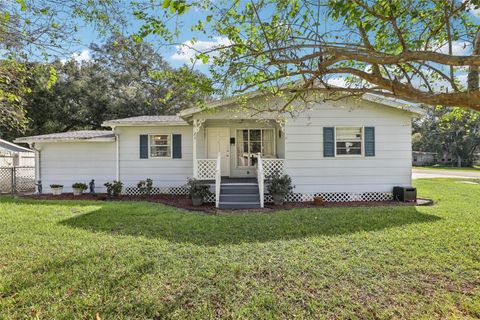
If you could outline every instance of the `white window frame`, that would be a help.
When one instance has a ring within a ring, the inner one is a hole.
[[[271,130],[273,131],[273,145],[274,157],[276,154],[276,129],[274,128],[236,128],[235,131],[235,149],[234,147],[235,153],[235,164],[236,168],[241,169],[248,169],[256,167],[254,166],[240,166],[238,163],[238,154],[237,145],[238,141],[237,137],[238,135],[238,131],[243,130]],[[263,143],[263,132],[261,132],[261,138],[260,142]]]
[[[342,158],[363,158],[365,153],[364,148],[365,148],[364,137],[364,126],[335,126],[334,129],[334,143],[335,157]],[[361,154],[359,155],[338,155],[337,152],[337,128],[341,129],[346,128],[360,128],[361,130],[361,138],[360,143],[361,141],[361,146],[360,151],[361,149]]]
[[[173,139],[172,134],[158,133],[154,133],[156,134],[148,134],[148,158],[151,159],[172,159],[173,155]],[[157,157],[151,156],[151,147],[155,147],[155,145],[151,145],[151,137],[154,136],[163,136],[161,135],[169,136],[170,143],[169,148],[170,146],[170,156],[168,157]]]

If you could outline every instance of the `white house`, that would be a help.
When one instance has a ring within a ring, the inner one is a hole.
[[[290,175],[295,186],[294,193],[288,196],[289,201],[308,201],[319,195],[328,201],[373,200],[391,199],[393,186],[407,186],[411,184],[412,151],[411,146],[411,119],[422,112],[420,108],[393,100],[366,94],[361,100],[348,99],[315,103],[296,116],[251,111],[280,101],[256,93],[245,96],[240,106],[236,97],[211,103],[207,109],[190,108],[175,116],[144,116],[107,121],[103,124],[109,131],[80,131],[19,138],[15,142],[28,143],[37,153],[37,179],[43,182],[45,191],[50,184],[63,184],[68,192],[72,182],[86,182],[95,178],[97,190],[103,191],[103,183],[117,179],[124,183],[124,194],[136,194],[138,180],[153,179],[156,192],[184,193],[187,178],[192,176],[212,183],[215,187],[215,196],[211,199],[220,207],[258,207],[271,198],[263,192],[266,177],[278,170]]]

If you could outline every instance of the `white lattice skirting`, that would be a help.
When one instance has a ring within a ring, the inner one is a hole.
[[[286,202],[309,202],[314,200],[314,197],[321,197],[324,201],[329,202],[341,202],[364,201],[389,201],[393,200],[393,194],[388,192],[377,192],[355,193],[335,193],[293,193],[286,196]],[[265,203],[273,202],[272,196],[268,194],[265,194]]]
[[[189,194],[189,190],[188,188],[184,186],[179,186],[181,187],[153,187],[151,193],[149,194],[154,195],[164,194],[177,195],[187,195]],[[142,193],[139,188],[135,187],[127,187],[123,190],[122,194],[136,196],[145,195],[145,193]],[[211,202],[215,202],[215,195],[213,194],[204,199],[204,201],[209,203]]]
[[[386,192],[367,192],[365,193],[294,193],[287,195],[286,200],[288,202],[308,202],[313,201],[314,197],[322,197],[327,202],[341,202],[364,201],[390,201],[394,199],[392,193]],[[162,194],[181,195],[188,195],[188,188],[184,186],[178,187],[153,187],[151,194],[154,195]],[[143,195],[137,187],[127,187],[123,190],[123,194],[136,196]],[[273,202],[271,195],[265,193],[265,202],[268,203]],[[204,200],[207,202],[215,202],[215,195],[213,194]]]

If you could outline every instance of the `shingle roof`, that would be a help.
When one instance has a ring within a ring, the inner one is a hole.
[[[33,152],[33,151],[27,148],[22,147],[15,144],[2,139],[0,139],[0,148],[2,148],[8,150],[12,152]]]
[[[105,126],[129,125],[171,125],[188,125],[188,123],[178,116],[140,116],[127,118],[110,120],[106,121],[101,125]]]
[[[59,133],[54,133],[50,134],[33,136],[17,138],[14,142],[25,142],[46,141],[50,141],[81,140],[90,141],[110,139],[114,140],[115,136],[112,131],[85,130],[80,131],[74,131]]]

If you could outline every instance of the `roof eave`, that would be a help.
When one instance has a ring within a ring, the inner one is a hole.
[[[108,121],[103,123],[102,124],[103,127],[123,127],[144,126],[188,126],[189,124],[185,122],[186,123],[176,122],[163,122],[159,121],[149,122],[121,122],[123,123],[115,122],[110,122]]]
[[[75,138],[69,139],[61,138],[55,139],[57,138],[45,139],[38,139],[32,138],[34,139],[26,138],[18,138],[13,141],[16,143],[30,143],[51,142],[113,142],[115,141],[115,137],[109,137],[107,138]]]

